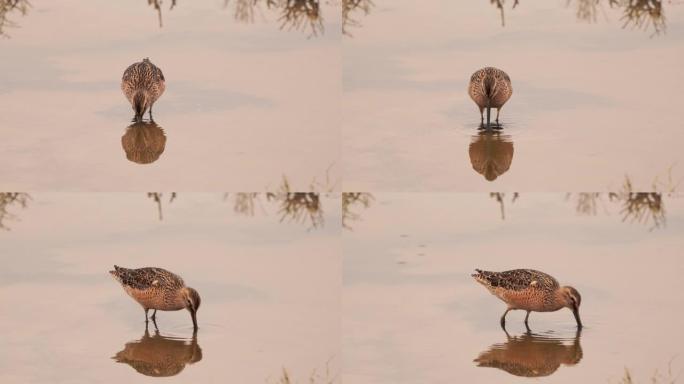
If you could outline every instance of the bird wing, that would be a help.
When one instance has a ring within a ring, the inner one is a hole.
[[[530,269],[518,269],[501,272],[478,271],[480,277],[488,282],[491,287],[500,287],[505,289],[517,291],[526,289],[532,287],[539,288],[554,289],[559,287],[559,283],[551,276],[542,272]]]
[[[184,286],[184,283],[181,277],[161,268],[148,267],[136,269],[129,269],[117,267],[116,270],[122,284],[135,289],[144,290],[156,286],[176,287],[180,288]]]

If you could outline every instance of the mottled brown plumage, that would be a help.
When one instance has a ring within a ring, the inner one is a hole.
[[[110,273],[116,280],[120,282],[125,291],[142,306],[145,311],[146,322],[148,321],[147,314],[150,308],[155,310],[151,318],[156,325],[156,310],[171,311],[186,309],[190,311],[195,331],[197,327],[196,314],[201,302],[199,294],[193,288],[187,287],[181,277],[164,269],[150,267],[135,269],[122,268],[115,265]]]
[[[561,287],[553,277],[545,273],[530,269],[517,269],[503,272],[495,272],[476,270],[478,273],[472,275],[476,280],[483,285],[494,295],[506,303],[508,307],[501,318],[500,324],[505,330],[505,318],[508,311],[518,309],[527,311],[525,325],[529,331],[528,320],[530,311],[541,312],[553,312],[565,307],[572,310],[576,320],[578,328],[583,328],[579,315],[579,307],[581,303],[581,297],[578,291],[572,287],[568,286]]]
[[[509,170],[511,165],[514,152],[513,143],[508,136],[501,136],[499,132],[485,131],[474,137],[469,147],[469,155],[473,169],[485,177],[486,180],[492,181]]]
[[[504,104],[508,101],[512,94],[512,87],[510,77],[502,70],[492,67],[485,67],[475,72],[471,77],[468,89],[469,95],[479,108],[481,115],[481,123],[484,122],[483,112],[486,108],[487,114],[487,123],[486,127],[490,129],[490,111],[492,107],[497,109],[496,123],[498,124],[499,113]]]
[[[181,372],[187,364],[192,364],[202,360],[202,350],[198,344],[196,333],[190,340],[161,336],[157,330],[152,337],[147,329],[141,339],[126,343],[125,347],[112,358],[121,363],[126,363],[143,375],[157,377],[166,377],[175,375]]]
[[[124,94],[132,106],[135,114],[134,120],[139,122],[149,107],[149,112],[150,120],[152,120],[152,106],[159,98],[163,93],[165,89],[165,79],[162,71],[147,58],[140,61],[129,66],[125,71],[122,78],[121,88]]]
[[[128,127],[121,139],[122,146],[126,154],[127,159],[138,164],[148,164],[157,160],[164,151],[166,141],[166,137],[162,128],[154,122],[136,122]]]
[[[570,340],[555,338],[527,333],[520,336],[511,336],[507,334],[507,341],[502,344],[494,344],[488,350],[483,352],[474,360],[479,367],[491,367],[501,369],[515,376],[528,377],[542,377],[552,375],[561,365],[575,365],[583,358],[583,352],[580,343],[580,334],[579,329],[574,338]]]

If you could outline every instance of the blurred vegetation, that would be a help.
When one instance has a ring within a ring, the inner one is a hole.
[[[596,22],[600,13],[606,14],[606,8],[619,10],[622,14],[620,20],[622,23],[622,28],[634,28],[646,31],[652,30],[652,36],[666,32],[666,20],[662,4],[663,0],[567,0],[567,7],[575,6],[577,20],[591,23]],[[500,11],[502,27],[505,25],[504,8],[506,4],[506,0],[490,0],[490,3],[494,5]],[[514,9],[519,4],[519,0],[513,0],[511,9]]]
[[[667,369],[663,372],[656,370],[653,374],[648,382],[652,384],[672,384],[677,383],[681,372],[675,374],[672,369],[672,359],[669,363]],[[633,378],[629,369],[625,368],[624,376],[618,382],[618,384],[635,384],[638,382]]]
[[[620,209],[619,213],[623,222],[636,223],[646,225],[650,225],[649,231],[666,226],[666,212],[662,192],[634,192],[630,178],[626,178],[620,191],[604,194],[595,192],[589,193],[580,193],[574,194],[575,207],[576,212],[581,215],[588,216],[596,216],[600,205],[606,214],[610,214],[603,196],[607,196],[607,202],[619,205]],[[568,194],[566,199],[570,200],[573,194]]]
[[[337,376],[330,372],[329,361],[326,364],[325,370],[322,372],[317,371],[315,368],[306,381],[306,383],[311,384],[333,384],[339,382]],[[275,383],[278,384],[295,384],[301,382],[292,379],[290,374],[284,367],[281,374]]]
[[[374,5],[371,0],[342,0],[342,33],[348,36],[353,36],[349,31],[349,27],[360,27],[361,23],[352,15],[357,14],[361,14],[365,15],[369,14],[371,9]]]
[[[491,194],[490,192],[490,197],[494,199],[500,206],[500,211],[502,221],[503,220],[505,220],[505,198],[506,194],[501,192],[492,192]],[[519,192],[514,192],[510,200],[511,204],[513,204],[519,197]]]
[[[490,3],[496,6],[496,8],[500,11],[501,21],[502,26],[505,26],[505,22],[504,7],[506,0],[490,0]],[[512,9],[513,9],[519,4],[519,0],[513,0],[512,3]]]
[[[308,37],[322,35],[324,31],[323,19],[320,8],[320,0],[225,0],[225,7],[232,3],[234,10],[234,15],[235,19],[241,22],[248,23],[254,22],[256,14],[263,8],[277,11],[279,14],[278,20],[281,30],[296,30],[310,33]]]
[[[147,0],[149,5],[153,6],[155,10],[156,10],[158,14],[159,24],[160,27],[163,27],[162,14],[162,6],[163,0]],[[171,4],[170,5],[169,10],[171,10],[175,7],[176,3],[176,0],[171,0]]]
[[[158,216],[160,221],[163,220],[163,206],[162,208],[163,202],[162,204],[163,193],[159,192],[148,192],[147,194],[148,198],[152,199],[156,204],[157,206],[158,212]],[[169,204],[173,202],[177,196],[177,192],[171,192],[168,202]]]
[[[10,228],[5,225],[5,220],[18,220],[17,216],[9,211],[8,208],[12,206],[18,206],[22,208],[27,208],[28,202],[32,199],[30,195],[26,193],[16,192],[0,192],[0,230],[10,230]]]
[[[292,192],[289,183],[284,177],[282,183],[276,191],[263,193],[243,193],[225,194],[224,199],[233,199],[233,209],[235,213],[247,216],[254,216],[255,212],[255,208],[258,204],[265,213],[262,202],[276,204],[280,222],[290,222],[309,225],[310,229],[315,229],[323,226],[324,222],[323,211],[320,198],[320,194],[316,192]]]
[[[351,222],[360,220],[361,216],[359,212],[352,209],[355,207],[359,207],[364,209],[368,208],[374,199],[372,194],[361,192],[344,192],[342,195],[342,224],[343,228],[351,230],[352,229]]]
[[[8,14],[17,13],[23,16],[27,14],[28,10],[31,6],[28,0],[0,0],[0,36],[9,37],[4,31],[4,27],[17,27],[17,24],[8,19]]]

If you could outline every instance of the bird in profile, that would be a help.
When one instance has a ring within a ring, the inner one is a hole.
[[[505,331],[505,317],[510,310],[526,310],[525,325],[529,331],[528,319],[530,312],[552,312],[564,308],[572,309],[579,330],[583,327],[579,314],[579,309],[581,302],[581,296],[575,288],[568,286],[560,286],[556,279],[545,273],[530,269],[519,269],[500,272],[493,272],[476,269],[477,273],[472,275],[476,281],[483,285],[494,295],[506,303],[508,307],[500,319],[501,326]]]
[[[196,314],[201,302],[201,298],[196,290],[186,286],[183,280],[180,276],[161,268],[148,267],[136,269],[123,268],[115,265],[114,270],[109,272],[122,286],[127,293],[142,306],[145,312],[145,322],[148,323],[148,310],[154,309],[151,319],[156,327],[156,310],[171,311],[186,309],[190,312],[195,332],[198,328],[196,318]]]
[[[479,108],[481,115],[481,125],[484,121],[483,111],[486,109],[487,115],[487,121],[486,128],[490,130],[490,112],[491,108],[496,108],[497,112],[496,119],[497,126],[498,124],[499,113],[504,104],[508,101],[512,94],[512,87],[510,77],[502,70],[492,67],[485,67],[475,72],[471,77],[468,89],[469,95]]]
[[[132,106],[135,114],[134,121],[141,122],[145,112],[149,109],[149,116],[152,121],[152,106],[159,98],[163,93],[165,89],[165,79],[162,71],[147,58],[140,61],[129,66],[125,71],[122,78],[121,88],[124,94]]]

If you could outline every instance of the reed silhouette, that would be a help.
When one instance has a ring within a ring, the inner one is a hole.
[[[13,206],[17,206],[21,208],[26,208],[31,198],[29,194],[21,192],[0,192],[0,230],[11,230],[5,223],[6,220],[18,220],[17,216],[9,211],[9,207]]]
[[[258,14],[260,9],[273,10],[279,14],[278,19],[281,30],[296,30],[310,33],[308,37],[317,36],[324,33],[324,25],[319,0],[225,0],[224,7],[227,7],[233,4],[233,13],[236,20],[245,23],[251,23],[255,21],[255,15]]]
[[[357,14],[369,15],[371,9],[374,5],[371,0],[342,0],[342,33],[348,36],[352,36],[349,30],[350,27],[360,27],[361,23],[352,15]]]
[[[17,24],[8,18],[9,14],[17,13],[24,17],[27,14],[29,9],[32,6],[28,0],[0,0],[0,37],[8,37],[8,35],[4,32],[4,28],[9,27],[11,28],[19,26]]]
[[[373,195],[369,193],[359,192],[344,192],[342,195],[342,224],[343,228],[350,230],[353,228],[350,222],[360,220],[361,216],[360,213],[354,211],[352,207],[360,207],[364,209],[368,208],[374,199]]]
[[[652,30],[651,36],[659,35],[666,32],[666,19],[662,0],[567,0],[567,7],[575,6],[575,14],[578,20],[585,22],[592,23],[597,22],[599,14],[605,14],[605,8],[619,10],[622,14],[620,17],[623,29],[630,28],[641,29],[645,31]],[[506,0],[490,0],[490,3],[496,7],[500,12],[502,26],[505,26],[504,9],[506,5]],[[515,9],[518,5],[523,6],[519,0],[513,0],[511,9]]]

